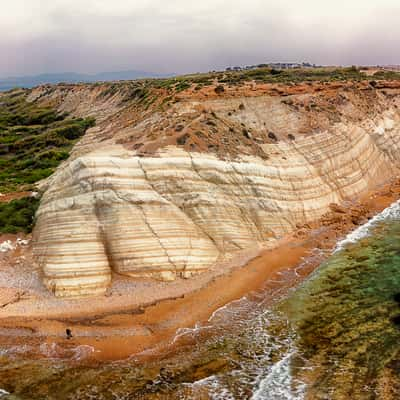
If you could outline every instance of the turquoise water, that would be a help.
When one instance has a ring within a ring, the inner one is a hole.
[[[374,228],[371,235],[347,246],[333,256],[300,288],[286,301],[279,306],[286,314],[297,334],[297,345],[301,350],[303,356],[312,367],[313,382],[308,391],[313,393],[314,398],[333,398],[372,399],[389,395],[385,392],[393,392],[394,398],[400,398],[398,385],[400,372],[400,221],[396,218],[378,223]]]
[[[143,363],[139,358],[104,364],[92,365],[87,362],[81,348],[67,359],[39,359],[29,356],[31,349],[3,349],[0,361],[0,386],[5,392],[0,397],[6,399],[239,399],[263,400],[308,399],[400,399],[400,206],[396,205],[373,223],[355,233],[297,289],[282,297],[279,292],[269,289],[234,302],[216,312],[209,322],[199,327],[178,332],[175,340],[179,348],[159,354],[154,360]],[[270,301],[271,295],[278,299],[272,307]]]

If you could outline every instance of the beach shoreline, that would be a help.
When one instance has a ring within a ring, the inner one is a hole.
[[[400,198],[400,180],[396,179],[364,194],[358,201],[349,200],[343,205],[331,205],[331,210],[318,221],[299,227],[294,233],[280,240],[274,248],[257,251],[253,249],[232,260],[222,263],[221,270],[200,275],[194,279],[182,280],[170,283],[152,283],[145,280],[136,285],[133,281],[121,278],[106,296],[84,299],[61,300],[52,298],[50,294],[41,299],[26,293],[21,294],[0,308],[0,346],[5,347],[27,345],[37,348],[44,343],[51,346],[56,345],[60,352],[79,346],[90,346],[93,350],[90,357],[97,361],[120,360],[156,347],[159,349],[170,344],[179,329],[193,327],[197,324],[206,322],[215,311],[233,301],[265,287],[268,282],[275,281],[278,277],[283,290],[293,287],[306,278],[332,251],[339,240]],[[305,261],[307,265],[295,278],[282,279],[282,272],[296,268]],[[66,328],[71,330],[72,338],[66,338]],[[163,297],[157,299],[155,295],[157,288]],[[320,250],[319,255],[315,256],[315,249]],[[132,293],[136,286],[138,293]]]

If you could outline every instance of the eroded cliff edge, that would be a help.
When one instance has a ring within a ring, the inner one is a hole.
[[[104,293],[111,281],[111,271],[135,277],[149,276],[169,280],[179,276],[187,277],[211,268],[217,260],[246,249],[271,245],[282,236],[326,214],[330,204],[354,198],[399,173],[400,85],[392,83],[343,83],[281,86],[251,84],[224,88],[223,94],[213,87],[197,90],[189,88],[171,97],[162,90],[146,94],[147,101],[143,101],[142,92],[126,97],[126,84],[107,94],[104,87],[94,85],[42,87],[32,93],[32,100],[56,105],[60,111],[69,111],[78,116],[97,116],[98,123],[77,144],[71,156],[43,186],[45,190],[38,213],[34,237],[34,253],[44,272],[46,284],[58,297]]]

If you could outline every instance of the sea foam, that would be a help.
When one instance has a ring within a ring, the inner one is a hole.
[[[338,242],[335,248],[334,253],[340,251],[350,244],[355,243],[362,239],[370,234],[372,228],[378,223],[384,220],[391,219],[396,219],[400,218],[400,199],[391,205],[380,213],[375,216],[365,224],[359,227],[350,233],[342,240]]]

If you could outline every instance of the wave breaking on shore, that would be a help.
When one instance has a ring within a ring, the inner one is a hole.
[[[372,228],[376,226],[380,222],[390,219],[400,218],[400,200],[398,200],[378,214],[376,215],[367,222],[348,234],[344,239],[338,242],[335,248],[333,253],[336,253],[344,249],[347,245],[355,243],[362,239],[370,234]]]

